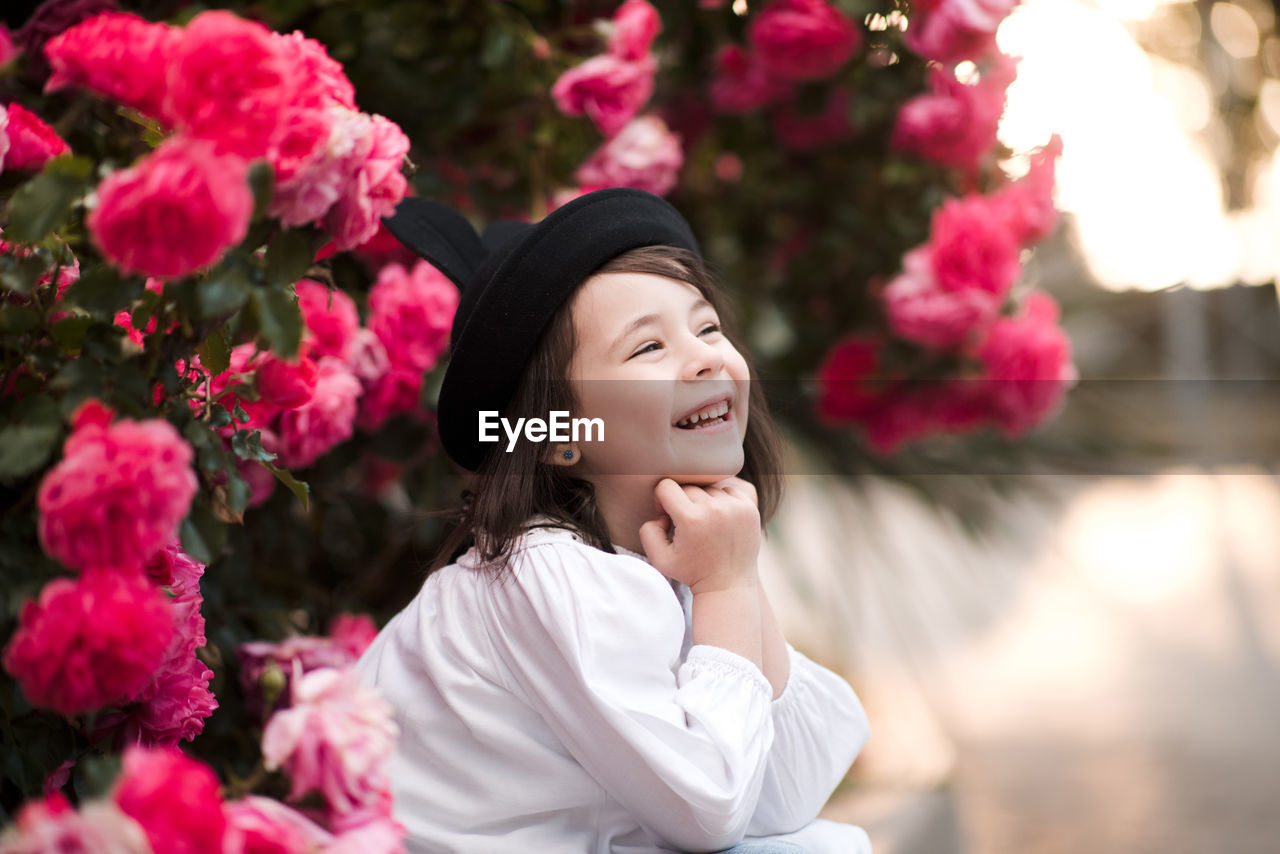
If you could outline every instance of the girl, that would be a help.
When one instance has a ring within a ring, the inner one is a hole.
[[[412,852],[541,852],[580,854],[732,851],[855,854],[871,851],[862,829],[814,818],[869,736],[867,718],[850,685],[790,647],[779,631],[756,571],[760,537],[780,498],[779,448],[759,384],[735,340],[720,292],[704,268],[688,224],[667,202],[637,189],[588,192],[534,225],[498,222],[478,237],[462,216],[441,204],[408,198],[387,223],[395,235],[462,287],[436,419],[449,457],[476,474],[474,492],[417,597],[387,624],[356,666],[394,706],[401,733],[392,773],[396,808]],[[511,428],[558,412],[596,421],[603,431],[547,436],[546,429]],[[481,441],[480,422],[498,413],[508,427],[498,443]]]

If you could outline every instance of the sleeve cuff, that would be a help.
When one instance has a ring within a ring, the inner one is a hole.
[[[743,678],[759,687],[768,700],[772,698],[772,687],[758,666],[747,658],[724,648],[705,644],[692,646],[686,658],[686,664],[697,670],[709,670],[725,676]]]

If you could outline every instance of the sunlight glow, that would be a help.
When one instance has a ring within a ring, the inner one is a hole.
[[[1092,274],[1108,289],[1157,289],[1181,283],[1199,287],[1220,287],[1240,281],[1267,283],[1280,274],[1280,250],[1274,235],[1280,231],[1280,169],[1274,160],[1255,169],[1257,198],[1265,194],[1270,201],[1243,212],[1227,212],[1215,147],[1227,132],[1214,113],[1212,88],[1200,70],[1145,54],[1119,19],[1153,14],[1165,4],[1131,0],[1085,5],[1085,0],[1025,0],[1000,27],[997,40],[1002,51],[1023,57],[1000,128],[1000,140],[1018,154],[1045,143],[1055,131],[1064,138],[1055,198],[1059,208],[1074,219],[1075,235]],[[1237,49],[1244,50],[1251,36],[1236,14],[1250,15],[1233,5],[1213,25],[1233,34]],[[1280,122],[1280,94],[1268,80],[1262,104],[1267,123]],[[1170,35],[1179,42],[1198,35],[1191,16],[1180,16]],[[1089,45],[1088,61],[1082,61],[1080,45]],[[1257,52],[1257,28],[1253,27],[1253,51]]]

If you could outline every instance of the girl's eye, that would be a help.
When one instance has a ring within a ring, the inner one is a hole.
[[[651,348],[662,346],[657,342],[651,342],[632,354],[631,358],[649,352]],[[698,333],[701,335],[711,332],[721,332],[721,327],[717,324],[712,323]]]

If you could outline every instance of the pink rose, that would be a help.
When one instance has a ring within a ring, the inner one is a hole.
[[[860,419],[877,406],[885,395],[886,379],[881,373],[879,353],[883,345],[876,339],[864,336],[848,336],[836,344],[825,358],[817,373],[818,389],[817,411],[820,418],[829,423]]]
[[[647,0],[625,0],[615,12],[612,19],[613,31],[608,43],[608,52],[620,59],[632,61],[641,60],[648,52],[653,40],[662,27],[661,19],[656,9]]]
[[[141,825],[154,851],[169,854],[221,854],[226,825],[217,777],[209,767],[186,756],[175,747],[151,749],[131,745],[124,753],[122,772],[112,792],[112,798],[119,807]]]
[[[140,575],[104,570],[87,571],[78,580],[56,579],[45,586],[37,600],[24,603],[17,630],[3,654],[4,667],[21,685],[24,693],[33,705],[70,715],[93,711],[131,696],[145,685],[157,667],[173,633],[172,609],[166,597]]]
[[[562,74],[553,86],[552,95],[560,111],[567,116],[587,115],[607,139],[615,136],[632,120],[652,96],[657,65],[656,60],[651,54],[636,60],[625,60],[611,54],[604,54],[590,59]]]
[[[1020,248],[1010,233],[1006,222],[993,214],[990,199],[977,195],[972,195],[959,199],[948,199],[933,215],[930,240],[932,272],[940,288],[946,291],[958,292],[976,289],[984,291],[1001,303],[1021,273]]]
[[[250,794],[243,799],[226,804],[224,810],[227,820],[224,854],[309,854],[327,849],[333,842],[333,835],[301,813],[276,800]]]
[[[459,298],[458,288],[437,269],[425,260],[419,260],[410,271],[398,264],[390,264],[382,268],[368,298],[368,328],[374,332],[384,347],[391,364],[424,372],[432,368],[441,354],[447,349],[449,337]]]
[[[995,50],[995,34],[1001,23],[1008,17],[1018,0],[939,0],[921,14],[913,14],[905,38],[907,46],[922,57],[951,65],[967,59],[976,61]]]
[[[390,815],[390,809],[366,809],[356,814],[335,817],[335,838],[329,846],[323,849],[323,854],[404,854],[407,850],[405,843],[406,829]]]
[[[70,151],[67,144],[44,122],[17,102],[7,105],[7,126],[8,154],[0,153],[0,165],[5,170],[40,170],[48,160]]]
[[[1061,404],[1067,389],[1076,379],[1076,371],[1071,362],[1071,343],[1057,324],[1058,306],[1048,294],[1037,291],[1030,293],[1019,316],[997,320],[982,343],[976,348],[976,354],[986,368],[985,392],[997,424],[1005,435],[1011,437],[1024,433],[1051,417]]]
[[[306,327],[312,353],[317,357],[330,356],[345,360],[348,356],[360,322],[355,303],[343,290],[335,288],[331,289],[322,283],[310,280],[300,280],[295,286],[301,313]]]
[[[277,144],[276,139],[284,115],[300,87],[299,70],[281,50],[271,31],[257,22],[245,20],[228,11],[216,10],[199,13],[185,28],[172,56],[165,110],[177,127],[188,135],[212,141],[219,153],[232,153],[246,159],[271,156]]]
[[[0,851],[4,854],[153,854],[141,826],[111,803],[95,801],[86,802],[79,811],[72,808],[63,795],[57,792],[40,801],[29,802],[19,810],[15,822],[0,838]]]
[[[1025,247],[1039,243],[1053,233],[1059,221],[1059,213],[1053,203],[1053,192],[1055,180],[1055,160],[1062,152],[1062,138],[1055,133],[1047,145],[1031,156],[1031,165],[1028,173],[1020,179],[993,194],[991,202],[1016,242]]]
[[[98,186],[98,204],[86,219],[95,243],[112,263],[124,270],[164,278],[178,278],[211,265],[246,236],[254,201],[247,182],[247,163],[238,157],[217,155],[210,144],[178,136],[167,141],[133,167],[113,173]]]
[[[383,218],[391,215],[407,192],[408,183],[401,171],[404,159],[409,149],[409,140],[397,125],[380,115],[363,116],[368,128],[359,140],[355,151],[343,160],[345,180],[342,193],[325,216],[324,225],[333,235],[339,250],[348,250],[363,243],[378,233]]]
[[[1000,307],[999,299],[993,294],[978,288],[945,291],[933,276],[929,248],[925,246],[908,252],[904,259],[904,271],[892,280],[881,293],[891,328],[898,337],[929,347],[944,348],[955,347],[982,335],[994,320]]]
[[[7,26],[4,22],[0,22],[0,66],[6,65],[14,59],[15,59],[19,52],[18,48],[14,45],[11,34]]]
[[[152,419],[140,422],[124,419],[108,425],[96,414],[93,420],[79,419],[64,446],[62,460],[45,474],[37,493],[39,537],[47,553],[71,568],[116,567],[140,572],[148,560],[176,536],[178,525],[185,518],[198,486],[191,464],[194,454],[168,420]],[[80,413],[97,412],[83,407]]]
[[[325,356],[320,358],[314,396],[303,406],[281,412],[277,424],[280,464],[291,469],[304,468],[352,435],[361,388],[360,382],[343,362],[333,357]]]
[[[10,143],[7,130],[8,122],[8,117],[7,110],[2,106],[0,106],[0,172],[3,172],[3,165],[9,149]],[[8,253],[10,249],[8,242],[0,240],[0,252]]]
[[[299,99],[294,103],[304,106],[326,106],[334,104],[355,110],[355,91],[341,64],[331,58],[323,44],[306,36],[299,30],[289,34],[269,33],[274,43],[276,54],[295,70],[298,79]]]
[[[206,645],[205,624],[201,611],[203,600],[197,583],[205,567],[181,551],[179,544],[171,543],[163,553],[170,564],[170,572],[175,595],[171,603],[174,622],[173,637],[149,683],[129,698],[132,708],[116,716],[99,720],[99,731],[116,730],[116,742],[154,746],[174,745],[180,740],[192,741],[203,729],[204,722],[219,705],[208,686],[213,674],[197,656],[197,650]]]
[[[976,84],[961,84],[949,67],[933,66],[929,75],[931,92],[911,99],[900,108],[890,139],[890,150],[912,154],[943,165],[961,167],[971,171],[976,170],[982,157],[996,145],[998,124],[1004,109],[1008,85],[1016,76],[1017,60],[1001,55]]]
[[[791,95],[795,85],[774,77],[767,72],[754,54],[737,45],[730,44],[720,47],[714,58],[715,75],[709,86],[710,99],[715,110],[723,114],[746,114]]]
[[[823,79],[831,76],[852,57],[861,45],[861,34],[851,21],[825,0],[774,0],[751,19],[747,32],[748,39],[764,68],[774,76],[797,82]]]
[[[422,413],[420,400],[424,377],[422,371],[412,367],[392,366],[365,385],[359,412],[356,421],[357,427],[368,433],[376,432],[391,418],[398,415],[409,414],[421,417]]]
[[[281,767],[293,782],[290,798],[295,800],[314,790],[320,791],[333,814],[347,814],[388,798],[391,787],[386,768],[399,733],[390,706],[374,691],[362,685],[355,671],[321,668],[293,680],[291,706],[272,715],[265,728],[262,741],[263,762],[270,771]]]
[[[311,357],[308,346],[304,342],[296,359],[286,360],[272,353],[267,354],[257,365],[255,374],[257,390],[262,400],[281,409],[296,409],[311,400],[317,388],[318,378],[318,366],[316,360]]]
[[[684,157],[679,140],[658,116],[648,115],[633,121],[612,139],[607,142],[579,167],[574,176],[580,184],[601,187],[634,187],[662,196],[676,185]]]
[[[783,103],[772,115],[772,127],[774,135],[783,145],[794,151],[806,151],[834,144],[852,137],[854,130],[848,116],[850,92],[847,86],[837,86],[829,94],[824,108],[816,115],[801,115],[795,112],[794,102]]]
[[[43,46],[52,73],[45,87],[47,92],[75,86],[89,89],[169,125],[172,119],[165,108],[170,65],[182,36],[182,30],[163,24],[150,22],[130,13],[106,12],[83,21],[50,38]]]
[[[360,657],[379,633],[371,618],[367,615],[338,614],[330,624],[329,634],[336,644],[350,655],[353,662]]]

